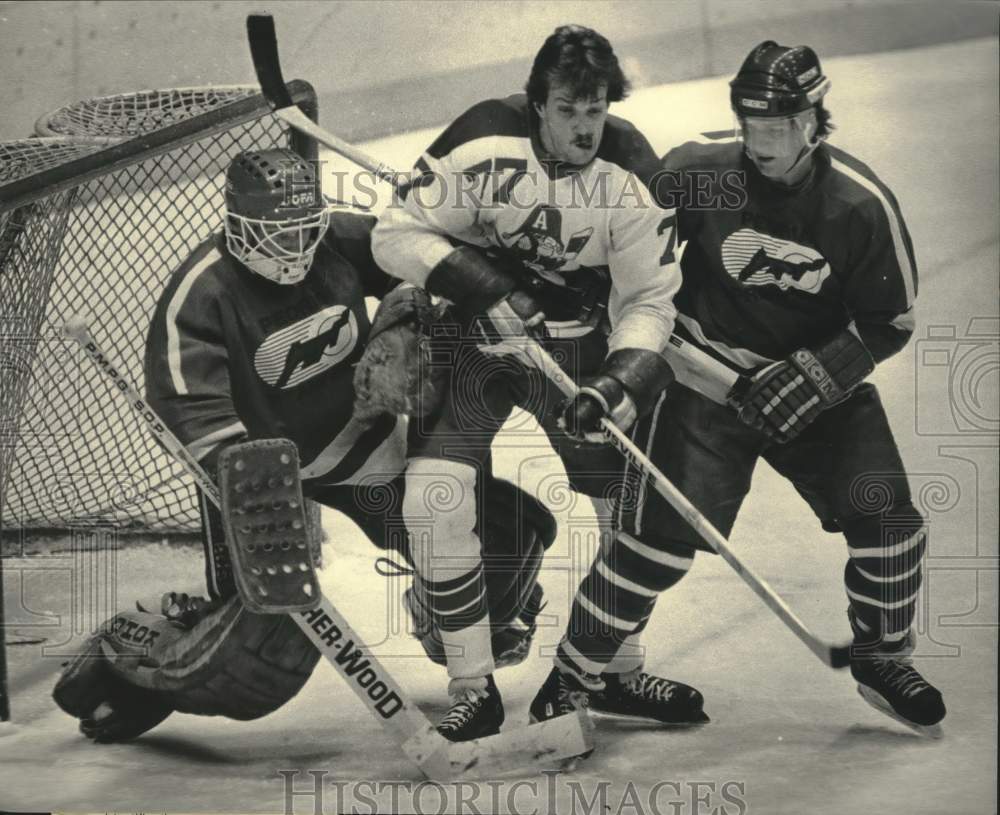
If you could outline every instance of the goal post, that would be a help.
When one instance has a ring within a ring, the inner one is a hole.
[[[287,145],[308,158],[316,158],[316,145],[279,121],[255,86],[146,91],[85,101],[41,117],[33,138],[0,144],[0,491],[3,535],[8,544],[26,534],[100,524],[121,530],[163,533],[196,531],[199,527],[197,504],[191,480],[155,443],[59,330],[68,317],[85,310],[94,315],[92,331],[126,368],[128,379],[143,384],[143,347],[153,308],[170,274],[199,243],[222,226],[224,171],[232,156],[241,151]],[[314,120],[317,115],[316,96],[310,84],[297,79],[287,85],[296,103]]]

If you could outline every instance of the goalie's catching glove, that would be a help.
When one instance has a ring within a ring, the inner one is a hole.
[[[772,364],[756,374],[745,397],[736,404],[741,421],[765,434],[774,442],[785,443],[795,438],[825,410],[845,400],[854,388],[874,370],[874,360],[863,342],[851,330],[844,330],[822,346],[812,349],[799,349],[785,360]]]
[[[432,364],[430,340],[427,329],[441,318],[445,306],[433,304],[424,290],[403,284],[394,289],[382,299],[373,321],[365,349],[355,369],[353,380],[355,391],[354,414],[360,421],[372,421],[383,414],[421,416],[431,413],[440,402],[446,369]]]
[[[626,348],[612,352],[605,360],[598,375],[583,380],[578,395],[565,403],[559,421],[560,426],[571,436],[580,441],[601,442],[605,439],[601,429],[601,419],[608,418],[622,430],[627,430],[641,416],[650,410],[661,392],[674,380],[673,371],[663,356],[656,352],[643,349]]]

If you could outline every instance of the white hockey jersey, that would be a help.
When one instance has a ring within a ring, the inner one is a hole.
[[[423,287],[429,273],[459,242],[497,249],[556,286],[574,289],[574,278],[593,277],[594,270],[605,270],[610,280],[608,314],[612,330],[609,339],[609,351],[628,347],[661,351],[673,329],[676,311],[671,301],[681,282],[675,255],[675,212],[658,205],[646,186],[661,166],[648,141],[629,122],[609,115],[595,159],[584,169],[546,159],[538,139],[537,116],[522,93],[505,99],[482,101],[455,120],[420,157],[410,182],[381,217],[373,235],[372,251],[377,261],[388,273]]]

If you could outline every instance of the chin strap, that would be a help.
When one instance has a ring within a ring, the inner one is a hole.
[[[822,142],[822,138],[816,137],[802,148],[798,157],[788,171],[790,173],[795,170],[798,166],[816,150]]]

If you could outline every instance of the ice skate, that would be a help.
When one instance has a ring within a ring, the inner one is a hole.
[[[851,672],[857,683],[857,689],[862,698],[873,707],[924,736],[932,738],[941,738],[943,734],[940,723],[947,712],[940,692],[923,678],[912,665],[907,648],[897,654],[862,655],[852,657]]]
[[[502,700],[492,676],[452,679],[448,686],[452,705],[437,727],[438,732],[450,741],[457,742],[470,740],[498,734],[505,717]]]
[[[653,675],[640,670],[636,670],[625,674],[602,674],[605,686],[603,690],[592,692],[590,696],[590,709],[594,714],[637,719],[652,720],[668,726],[685,727],[704,724],[711,720],[703,711],[703,696],[698,690],[685,684]]]
[[[529,709],[531,723],[544,721],[589,707],[591,691],[575,675],[561,671],[554,667],[534,698]]]

